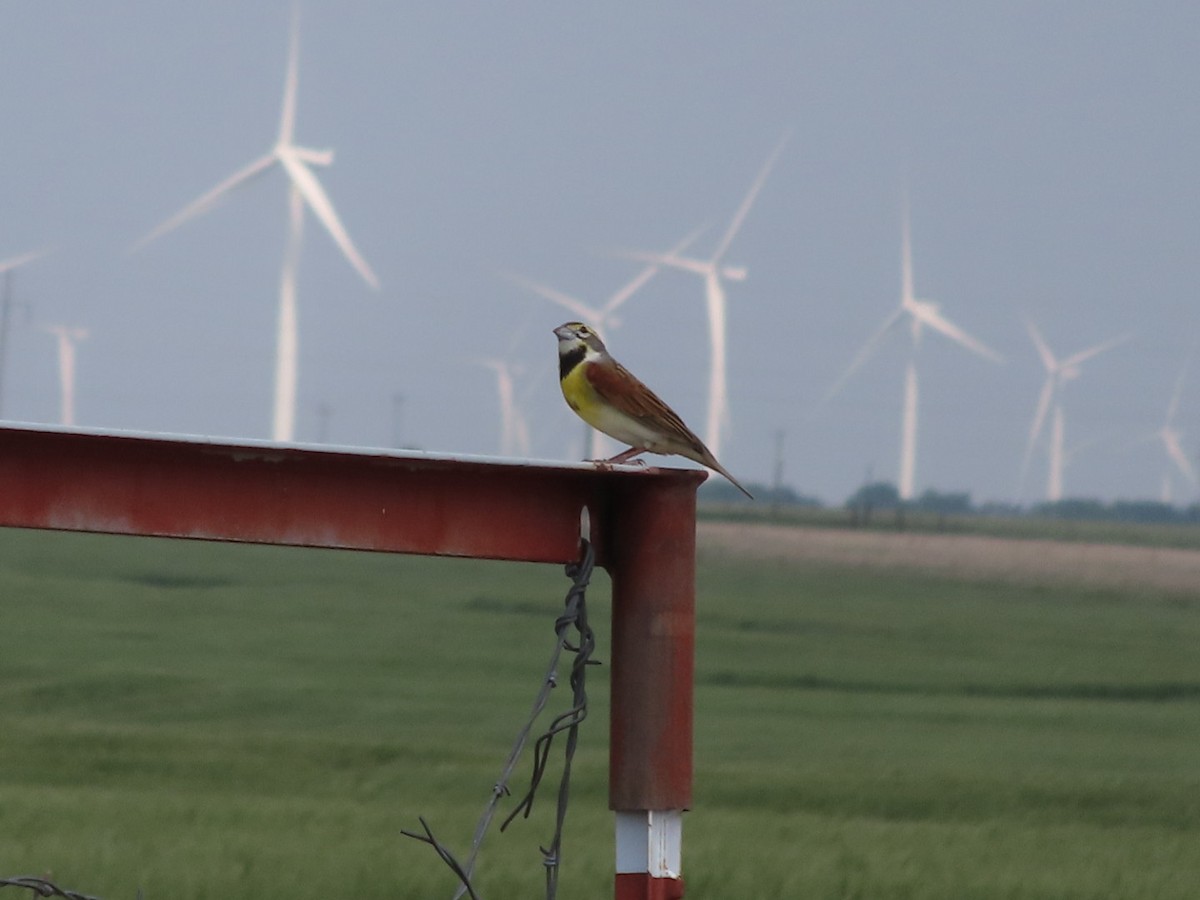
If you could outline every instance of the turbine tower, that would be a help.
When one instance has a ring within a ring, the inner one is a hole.
[[[83,328],[60,325],[44,326],[44,330],[56,338],[61,398],[60,405],[60,424],[72,427],[75,423],[76,348],[77,344],[88,336],[88,331]]]
[[[372,289],[378,289],[379,283],[374,272],[356,249],[325,191],[312,170],[312,166],[329,166],[333,160],[333,150],[313,150],[294,143],[298,70],[298,16],[293,13],[283,101],[277,140],[271,150],[231,176],[163,222],[138,241],[132,249],[136,251],[191,219],[209,211],[227,195],[275,167],[282,169],[288,180],[288,230],[281,275],[277,328],[272,438],[277,441],[293,441],[295,432],[298,371],[298,337],[296,285],[306,205],[324,227],[349,263]]]
[[[15,270],[45,255],[48,251],[42,250],[23,254],[0,262],[0,273],[3,277],[3,287],[0,296],[0,418],[3,418],[3,398],[4,376],[7,360],[7,350],[13,301],[13,283]]]
[[[1040,436],[1048,414],[1052,417],[1048,453],[1047,498],[1048,502],[1057,502],[1063,498],[1063,483],[1065,426],[1062,405],[1062,390],[1066,383],[1079,377],[1082,363],[1128,340],[1130,335],[1124,335],[1081,351],[1061,360],[1057,359],[1032,321],[1027,319],[1025,324],[1045,369],[1046,379],[1041,390],[1029,432],[1021,470],[1021,485],[1022,491],[1037,440]]]
[[[821,400],[822,405],[834,396],[849,378],[868,361],[889,334],[904,322],[908,323],[911,345],[904,376],[898,490],[901,499],[910,500],[914,497],[918,426],[918,405],[919,389],[916,359],[923,331],[927,327],[979,356],[997,363],[1003,362],[1003,357],[955,325],[942,314],[938,305],[932,301],[917,299],[914,292],[909,217],[906,205],[902,225],[902,279],[900,304],[859,350],[844,373],[834,382]]]
[[[1178,374],[1162,426],[1146,437],[1160,442],[1166,458],[1166,467],[1163,472],[1161,487],[1161,499],[1164,504],[1170,504],[1173,499],[1173,476],[1177,473],[1195,489],[1200,483],[1195,468],[1183,448],[1182,432],[1176,424],[1182,391],[1194,351],[1185,358]]]
[[[497,381],[497,389],[501,415],[501,432],[500,451],[503,456],[514,457],[529,457],[531,450],[530,434],[527,421],[517,404],[515,390],[515,377],[519,372],[516,367],[501,359],[489,358],[476,360],[477,364],[490,369],[495,373]]]
[[[712,255],[707,258],[684,257],[677,252],[658,253],[636,252],[621,254],[626,257],[697,274],[704,279],[710,343],[710,365],[705,443],[715,456],[721,457],[723,432],[729,424],[728,391],[726,368],[727,327],[726,296],[723,280],[743,281],[747,274],[745,267],[727,266],[723,261],[727,252],[788,140],[786,136],[774,149],[760,170]]]
[[[507,279],[558,305],[592,326],[607,340],[610,331],[615,330],[621,323],[617,311],[660,270],[659,264],[647,264],[635,277],[620,288],[600,306],[594,306],[582,300],[520,275],[504,274]],[[601,433],[584,422],[584,453],[587,458],[596,459],[601,457]],[[671,254],[683,253],[704,229],[697,229],[672,248]]]

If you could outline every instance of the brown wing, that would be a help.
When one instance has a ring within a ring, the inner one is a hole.
[[[611,358],[588,366],[584,372],[590,384],[603,399],[621,412],[654,428],[688,446],[698,453],[703,452],[704,445],[673,410],[643,383],[620,364]]]
[[[589,383],[601,398],[625,414],[663,433],[666,446],[654,452],[670,450],[698,462],[720,473],[749,498],[754,498],[716,459],[700,439],[684,423],[679,416],[645,385],[609,356],[603,361],[589,365],[584,372]]]

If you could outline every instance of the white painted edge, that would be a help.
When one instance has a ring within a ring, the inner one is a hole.
[[[320,444],[299,442],[279,442],[261,439],[119,429],[83,427],[0,419],[0,428],[23,431],[167,441],[233,449],[271,450],[276,449],[289,449],[345,455],[369,456],[385,458],[461,462],[582,471],[597,470],[598,464],[588,461],[568,461],[412,450],[351,445]],[[604,464],[605,471],[637,473],[658,470],[656,466],[640,465],[636,463]]]
[[[616,874],[647,873],[652,877],[665,878],[681,878],[683,809],[615,812],[616,846]]]

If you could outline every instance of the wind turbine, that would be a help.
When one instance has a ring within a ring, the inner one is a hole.
[[[621,324],[616,312],[660,270],[660,265],[651,263],[647,265],[631,280],[622,286],[600,306],[594,306],[582,300],[520,275],[504,274],[508,280],[535,293],[567,310],[581,320],[590,324],[607,339],[610,331],[615,329]],[[584,441],[585,455],[592,459],[601,457],[600,441],[602,434],[584,423]],[[703,232],[702,228],[691,233],[670,250],[670,254],[682,253]]]
[[[60,423],[65,426],[73,426],[75,422],[76,344],[88,337],[88,331],[84,328],[59,325],[44,326],[44,330],[56,337],[60,384],[61,399],[60,412]]]
[[[1126,341],[1131,337],[1127,334],[1078,352],[1061,360],[1057,359],[1032,321],[1026,319],[1026,327],[1042,361],[1046,376],[1037,404],[1029,432],[1021,472],[1021,484],[1023,488],[1035,445],[1053,405],[1048,455],[1047,501],[1055,503],[1063,497],[1064,442],[1065,427],[1062,407],[1062,390],[1066,383],[1079,377],[1082,363]]]
[[[3,289],[0,298],[0,417],[2,419],[4,374],[7,360],[7,350],[10,328],[14,274],[15,270],[45,255],[48,251],[40,250],[23,254],[0,262],[0,275],[3,275]]]
[[[531,440],[527,421],[517,404],[515,393],[514,379],[520,370],[501,359],[489,358],[476,360],[477,364],[492,370],[496,374],[498,396],[501,414],[501,455],[513,457],[529,457],[531,450]]]
[[[632,252],[621,254],[626,257],[697,274],[704,279],[710,343],[710,370],[705,443],[715,456],[720,456],[723,430],[729,425],[728,392],[726,368],[726,296],[723,280],[742,281],[748,276],[745,267],[725,265],[724,257],[787,142],[786,136],[774,149],[760,170],[712,255],[707,258],[685,257],[674,251],[665,253]]]
[[[276,166],[282,169],[288,180],[288,236],[282,266],[278,315],[272,438],[277,441],[290,441],[294,439],[298,372],[298,338],[296,292],[297,275],[306,205],[324,227],[350,264],[371,288],[378,289],[380,281],[356,249],[325,191],[310,167],[331,165],[333,150],[315,150],[297,145],[294,140],[298,70],[298,17],[293,13],[283,101],[278,136],[271,150],[229,177],[153,229],[133,246],[136,251],[193,218],[209,211],[229,194]]]
[[[1172,503],[1173,487],[1173,471],[1177,471],[1188,482],[1195,488],[1200,483],[1195,468],[1183,448],[1182,434],[1176,423],[1181,395],[1188,369],[1195,351],[1193,349],[1184,360],[1177,377],[1162,426],[1140,440],[1156,440],[1160,442],[1167,460],[1167,466],[1164,470],[1161,485],[1161,499],[1164,504]]]
[[[1004,361],[1002,356],[965,332],[942,315],[939,305],[931,301],[916,298],[914,291],[909,217],[906,206],[902,224],[902,286],[900,304],[860,349],[846,370],[827,391],[821,402],[825,403],[837,393],[848,379],[866,363],[892,331],[906,321],[909,328],[911,347],[904,378],[898,493],[903,500],[913,499],[914,493],[918,424],[918,380],[916,357],[924,329],[928,327],[977,355],[998,363]]]

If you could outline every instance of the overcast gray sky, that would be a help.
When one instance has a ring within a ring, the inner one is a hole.
[[[598,302],[639,268],[606,253],[619,248],[665,249],[698,224],[712,225],[696,248],[708,254],[771,149],[787,131],[793,135],[727,256],[750,275],[728,287],[731,432],[720,456],[741,481],[769,481],[776,430],[786,431],[785,479],[799,489],[839,503],[871,472],[896,479],[906,334],[900,332],[819,412],[817,400],[899,300],[902,201],[910,197],[916,293],[1008,359],[996,366],[931,333],[920,346],[921,400],[916,489],[969,490],[976,501],[1013,498],[1043,369],[1020,320],[1027,313],[1061,356],[1133,330],[1131,342],[1091,361],[1066,391],[1067,495],[1157,498],[1166,458],[1157,443],[1130,444],[1161,425],[1177,372],[1200,332],[1200,5],[1180,3],[410,3],[303,0],[297,141],[337,150],[333,166],[317,173],[383,290],[372,293],[310,216],[299,279],[301,341],[299,439],[317,439],[323,403],[329,441],[382,447],[394,436],[393,395],[402,394],[403,441],[440,452],[497,453],[501,436],[494,375],[471,360],[501,354],[523,367],[518,384],[538,458],[579,454],[579,427],[557,392],[553,328],[569,316],[499,277],[516,271]],[[18,272],[4,412],[11,419],[55,422],[59,411],[53,340],[36,326],[57,322],[91,329],[79,350],[77,419],[85,426],[263,438],[269,435],[276,300],[285,225],[286,183],[278,171],[132,257],[128,245],[168,215],[271,147],[277,127],[287,49],[290,3],[39,2],[12,0],[0,8],[0,259],[48,245],[54,254]],[[702,433],[708,351],[701,280],[664,271],[631,301],[608,346]],[[1188,455],[1200,453],[1200,359],[1184,388],[1179,421]],[[1027,494],[1044,492],[1045,456],[1036,457]]]

